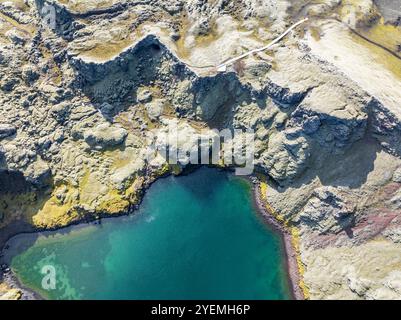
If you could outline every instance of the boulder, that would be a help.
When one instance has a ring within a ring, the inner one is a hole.
[[[7,124],[0,124],[0,139],[3,139],[9,137],[13,135],[17,132],[17,130],[14,126]]]
[[[138,102],[143,103],[148,103],[152,101],[152,94],[150,90],[142,88],[141,88],[138,90],[137,97]]]
[[[98,125],[94,128],[87,129],[84,133],[84,139],[87,144],[93,149],[100,150],[104,150],[110,148],[116,147],[122,144],[127,136],[127,132],[125,129],[113,126],[107,123]]]
[[[264,153],[263,153],[258,161],[260,166],[266,169],[270,176],[280,184],[285,185],[292,181],[297,177],[305,170],[307,162],[310,156],[310,148],[306,140],[302,135],[294,139],[289,139],[284,132],[280,133],[272,136],[269,143],[269,149]]]
[[[355,207],[349,203],[348,199],[341,190],[331,187],[322,187],[315,190],[312,196],[300,214],[300,220],[311,228],[318,231],[320,233],[326,233],[327,231],[331,231],[337,233],[350,227],[351,227],[354,221],[354,215]]]
[[[27,181],[38,187],[44,187],[48,185],[50,181],[51,175],[51,171],[48,164],[39,157],[35,160],[35,161],[30,164],[24,172],[24,175]]]
[[[9,29],[11,30],[7,31],[5,35],[15,44],[18,45],[23,45],[25,44],[27,40],[25,34],[24,34],[20,31],[16,29]]]

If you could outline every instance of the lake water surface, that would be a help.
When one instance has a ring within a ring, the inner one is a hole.
[[[134,216],[103,220],[101,225],[73,228],[66,232],[50,233],[45,236],[23,236],[14,238],[10,243],[11,248],[20,246],[19,253],[12,259],[11,267],[23,284],[49,299],[290,299],[290,292],[282,245],[279,235],[263,223],[252,203],[252,192],[250,184],[244,180],[214,169],[203,168],[188,176],[164,178],[158,181],[148,190],[140,209]],[[44,290],[41,285],[43,276],[41,272],[43,266],[54,266],[56,271],[56,290]]]

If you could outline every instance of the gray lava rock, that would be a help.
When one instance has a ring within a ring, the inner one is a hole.
[[[347,141],[349,138],[351,133],[351,129],[347,126],[343,124],[338,124],[340,125],[336,125],[334,130],[333,131],[335,138],[341,141]]]
[[[398,168],[394,173],[392,179],[393,181],[397,183],[401,183],[401,168]]]
[[[312,134],[318,131],[321,125],[321,122],[318,116],[311,116],[313,117],[309,117],[304,121],[303,126],[303,130],[304,130],[306,134]]]
[[[0,139],[3,139],[9,137],[13,135],[17,132],[17,130],[14,126],[7,124],[0,124]]]
[[[338,190],[333,187],[322,187],[315,190],[312,197],[306,205],[300,215],[300,220],[312,228],[322,233],[329,231],[329,230],[336,233],[348,228],[353,225],[355,207],[349,204],[346,197]]]
[[[84,139],[87,144],[92,148],[98,150],[103,150],[109,148],[118,146],[122,144],[127,136],[127,132],[124,128],[113,127],[107,123],[103,123],[92,129],[88,129],[84,134]]]
[[[5,35],[15,44],[18,45],[23,45],[26,43],[26,39],[22,33],[15,29],[10,29],[12,30],[7,31]]]
[[[35,81],[39,79],[39,75],[37,71],[32,67],[31,66],[28,66],[24,67],[22,74],[23,79],[28,83],[32,83]]]
[[[54,118],[60,123],[64,123],[68,118],[70,114],[71,106],[67,103],[61,103],[56,105],[51,108],[51,113]]]
[[[138,102],[143,103],[148,103],[152,101],[152,94],[149,90],[145,89],[142,89],[138,90],[137,98]]]

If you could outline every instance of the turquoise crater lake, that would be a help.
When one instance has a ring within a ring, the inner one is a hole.
[[[291,297],[282,243],[279,235],[263,223],[252,202],[251,184],[242,179],[214,169],[202,168],[188,176],[160,179],[148,190],[139,211],[134,216],[103,220],[102,224],[85,227],[74,227],[63,231],[41,235],[20,235],[11,240],[9,251],[16,255],[11,259],[11,267],[23,285],[32,289],[49,299],[279,299],[287,299]],[[53,265],[56,270],[56,289],[48,291],[42,289],[42,266]]]

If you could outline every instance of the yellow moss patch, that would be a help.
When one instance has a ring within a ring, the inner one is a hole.
[[[107,195],[102,198],[102,202],[97,206],[96,210],[100,213],[107,213],[112,215],[115,214],[119,214],[128,210],[130,206],[130,202],[125,199],[117,190],[111,190]]]
[[[177,50],[177,54],[180,58],[185,59],[190,57],[191,53],[191,48],[187,48],[186,41],[188,34],[188,32],[194,23],[190,22],[186,16],[182,16],[181,19],[181,29],[179,33],[180,37],[176,44]],[[215,26],[214,28],[213,26],[208,34],[202,35],[195,37],[195,47],[202,47],[204,48],[210,46],[214,42],[218,40],[222,36],[217,34]]]
[[[30,38],[33,36],[37,29],[34,25],[28,24],[22,24],[10,17],[0,12],[0,41],[8,43],[11,41],[5,36],[6,32],[14,28],[25,35],[25,37]],[[21,0],[14,0],[13,2],[16,6],[16,7],[22,11],[26,11],[30,8]],[[0,0],[0,3],[8,2],[10,1]]]
[[[79,185],[79,194],[80,204],[86,204],[90,206],[94,203],[93,202],[108,191],[104,184],[99,181],[96,174],[91,173],[89,169],[86,169],[84,174]]]
[[[11,26],[25,33],[26,35],[31,36],[35,33],[36,29],[34,26],[26,24],[21,24],[17,21],[6,15],[0,12],[0,19],[3,20]]]
[[[368,12],[363,9],[367,6],[367,4],[365,0],[342,0],[341,6],[339,7],[341,16],[346,16],[352,13],[355,14],[355,18],[358,19],[365,18],[366,14],[369,14],[370,17],[378,17],[378,13],[373,5]]]
[[[130,148],[125,148],[123,147],[119,149],[109,150],[103,151],[101,155],[101,162],[106,163],[109,171],[112,172],[125,167],[136,162],[138,159],[138,154]],[[119,115],[116,122],[122,125],[122,127],[131,132],[131,128],[126,121],[125,123],[127,114],[122,117]]]
[[[289,230],[291,231],[292,239],[292,244],[294,249],[296,253],[296,258],[298,269],[298,270],[300,277],[299,286],[301,289],[303,293],[305,299],[310,299],[310,296],[309,289],[306,285],[304,281],[305,268],[301,258],[300,245],[300,239],[299,230],[295,227],[293,227]]]
[[[0,0],[0,3],[11,2],[14,4],[17,9],[22,11],[25,12],[29,10],[29,6],[26,4],[24,0]]]
[[[95,58],[101,61],[105,61],[110,59],[122,52],[131,45],[133,44],[133,40],[128,37],[128,38],[120,40],[103,43],[99,43],[93,48],[82,53],[81,55],[82,57]]]
[[[181,174],[183,170],[182,170],[181,166],[175,164],[173,165],[168,166],[170,167],[169,171],[171,171],[173,175],[177,175],[177,176]]]
[[[218,164],[216,166],[219,168],[226,168],[225,161],[224,163],[224,158],[222,157],[218,160]]]
[[[53,228],[66,226],[80,218],[80,216],[76,209],[76,206],[85,204],[90,205],[98,195],[96,182],[88,169],[86,170],[84,175],[80,182],[79,187],[75,187],[66,182],[56,187],[53,191],[49,199],[45,202],[43,206],[32,219],[33,225],[42,228]]]
[[[260,185],[260,192],[261,198],[266,208],[274,217],[277,220],[285,226],[291,233],[291,237],[292,245],[296,254],[296,260],[300,277],[300,279],[298,284],[303,293],[305,299],[310,299],[309,290],[304,281],[305,268],[301,258],[300,245],[300,237],[299,230],[295,227],[290,227],[289,222],[285,220],[284,216],[277,213],[267,200],[267,195],[268,186],[266,180],[268,179],[262,175],[258,175],[258,178],[261,180]]]
[[[16,289],[12,289],[9,287],[4,283],[0,283],[0,300],[20,300],[22,296],[22,292],[20,290]]]
[[[383,65],[386,69],[392,73],[399,79],[401,79],[401,59],[394,56],[385,50],[376,45],[373,44],[354,34],[351,34],[354,41],[364,46],[369,49],[372,54],[373,60],[377,63]]]
[[[64,184],[55,189],[50,198],[32,219],[34,225],[43,228],[53,228],[66,226],[78,220],[82,217],[77,210],[79,206],[85,208],[86,205],[98,214],[108,214],[112,215],[119,214],[129,211],[131,205],[138,203],[139,199],[138,192],[141,188],[143,183],[143,178],[138,178],[132,184],[128,186],[126,190],[120,191],[103,185],[101,190],[99,184],[94,175],[87,170],[82,179],[79,188]]]
[[[401,28],[389,24],[385,24],[383,17],[379,22],[370,28],[358,30],[359,31],[370,40],[380,44],[389,49],[397,53],[398,45],[401,45]]]
[[[104,33],[112,32],[110,30],[121,30],[121,32],[116,32],[112,33],[109,39],[102,41],[95,38],[91,39],[90,42],[91,46],[88,48],[78,50],[80,57],[84,58],[93,59],[97,61],[106,61],[111,59],[130,47],[143,36],[142,28],[140,26],[134,30],[130,30],[133,23],[137,18],[137,15],[132,14],[127,18],[117,23],[111,24],[103,28]]]
[[[311,26],[310,29],[311,36],[313,37],[315,41],[319,41],[321,38],[321,30],[317,27],[315,27]]]
[[[114,170],[122,168],[128,165],[135,160],[126,155],[118,151],[112,159],[113,159],[113,163],[111,169]]]
[[[139,195],[139,190],[141,190],[144,183],[144,178],[142,177],[138,177],[140,178],[137,178],[125,192],[125,198],[128,199],[131,204],[137,204],[139,201],[140,200]]]
[[[69,10],[80,13],[86,12],[91,10],[108,8],[117,2],[116,0],[107,0],[85,1],[80,1],[62,0],[58,0],[58,2],[66,6]]]
[[[260,185],[260,189],[262,200],[266,201],[267,199],[267,184],[265,182],[261,182]]]
[[[181,25],[181,29],[179,33],[180,37],[176,43],[178,57],[184,59],[189,57],[191,52],[190,51],[186,46],[185,43],[186,35],[190,27],[190,23],[186,17],[183,17],[182,20]]]
[[[287,225],[287,223],[283,215],[278,214],[270,204],[268,201],[267,197],[267,193],[268,187],[267,183],[262,181],[260,184],[260,189],[261,197],[267,210],[273,215],[275,219],[285,225]]]
[[[96,211],[100,213],[117,214],[123,213],[128,211],[132,205],[136,204],[140,201],[139,195],[139,191],[141,190],[144,183],[144,177],[138,177],[134,181],[125,191],[111,190],[102,198],[102,202],[96,207]]]
[[[33,225],[37,227],[44,228],[52,228],[65,226],[69,224],[78,218],[77,212],[73,208],[74,204],[76,204],[75,200],[77,189],[67,185],[61,185],[54,190],[50,198],[32,219]]]
[[[371,25],[366,27],[359,27],[355,31],[367,39],[368,41],[355,34],[352,35],[354,41],[367,47],[372,53],[375,62],[382,64],[387,69],[399,78],[401,78],[401,59],[398,58],[380,47],[381,46],[391,51],[396,55],[401,55],[398,51],[398,47],[401,43],[401,28],[385,23],[383,18],[377,19],[373,19],[373,17],[379,17],[378,12],[371,11],[372,17]],[[352,8],[356,10],[357,18],[363,15],[358,11],[361,4],[361,0],[344,0],[342,6],[339,12],[342,17],[343,17],[350,13]]]
[[[154,171],[154,175],[157,177],[163,176],[169,173],[171,169],[168,163],[164,163],[163,166],[158,169],[159,170]]]
[[[209,34],[196,37],[195,42],[196,40],[196,46],[199,47],[207,47],[217,40],[219,40],[220,36],[216,33],[215,29],[212,29]]]

